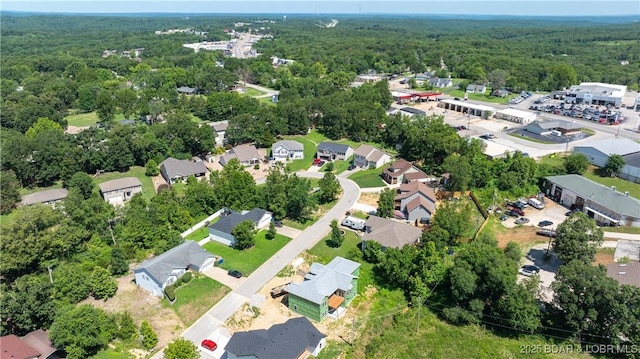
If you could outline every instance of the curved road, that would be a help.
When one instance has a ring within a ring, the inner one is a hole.
[[[271,280],[281,270],[302,252],[318,243],[328,232],[330,228],[330,222],[343,216],[358,200],[360,196],[359,187],[351,180],[338,177],[343,190],[343,195],[336,205],[314,224],[306,229],[298,236],[291,241],[250,275],[245,282],[226,296],[202,316],[181,335],[199,346],[200,342],[209,336],[255,294]],[[301,172],[296,175],[308,178],[322,178],[323,173]],[[152,357],[155,358],[162,358],[162,350]]]

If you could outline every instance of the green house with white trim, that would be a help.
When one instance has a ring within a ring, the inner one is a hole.
[[[360,264],[356,262],[340,257],[336,257],[328,264],[313,263],[303,282],[289,284],[287,288],[288,292],[288,303],[289,309],[303,315],[308,318],[319,322],[328,316],[336,319],[345,312],[346,308],[357,294],[358,280],[360,268]]]

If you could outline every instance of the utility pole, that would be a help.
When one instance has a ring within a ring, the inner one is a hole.
[[[51,270],[50,266],[47,266],[48,271],[49,275],[49,277],[51,284],[53,284],[52,273],[52,268]]]

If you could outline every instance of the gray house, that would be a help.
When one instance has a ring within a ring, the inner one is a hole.
[[[183,243],[171,249],[152,259],[142,262],[139,266],[134,269],[135,281],[138,286],[150,292],[155,296],[162,297],[164,289],[178,280],[188,270],[192,270],[201,272],[213,265],[215,261],[215,256],[207,252],[197,243],[193,241],[184,241]]]
[[[604,167],[609,157],[614,154],[621,155],[626,163],[616,176],[632,182],[640,183],[640,144],[629,139],[623,138],[618,138],[592,142],[587,145],[574,147],[574,153],[582,153],[588,158],[593,165],[600,167]]]
[[[233,228],[241,222],[248,220],[254,223],[255,229],[261,229],[267,227],[272,218],[272,214],[269,212],[259,208],[255,208],[250,211],[236,212],[232,212],[221,217],[217,222],[212,224],[208,227],[209,231],[209,239],[226,245],[233,246],[235,243],[235,238],[232,234]]]
[[[283,359],[294,359],[305,358],[310,355],[316,357],[326,345],[326,335],[322,334],[305,316],[291,319],[281,324],[272,325],[267,331],[263,329],[243,332],[238,332],[233,335],[225,347],[226,354],[228,359],[270,359],[274,358]]]
[[[105,201],[113,205],[121,205],[132,198],[136,194],[142,192],[142,184],[138,178],[134,177],[127,177],[109,181],[99,184],[100,192]]]
[[[419,181],[413,181],[413,182],[401,184],[401,185],[395,198],[395,209],[400,211],[404,214],[404,218],[410,221],[414,221],[418,220],[422,223],[429,223],[431,216],[434,214],[436,206],[436,198],[434,190]]]
[[[202,177],[208,173],[208,169],[203,162],[193,162],[186,160],[180,160],[170,157],[160,163],[160,171],[163,177],[169,184],[173,184],[185,181],[189,176]]]
[[[21,200],[21,204],[24,205],[42,204],[55,206],[56,203],[60,202],[66,198],[68,194],[67,189],[63,188],[58,189],[53,189],[42,191],[37,192],[23,196]]]
[[[304,148],[303,144],[297,141],[293,140],[283,140],[273,144],[272,147],[271,156],[276,160],[282,161],[300,159],[304,159]]]
[[[236,159],[244,166],[248,166],[260,163],[262,158],[259,153],[256,147],[252,144],[244,144],[232,148],[228,153],[220,157],[220,164],[224,166],[232,159]]]
[[[317,158],[330,161],[339,160],[346,160],[353,155],[353,149],[348,145],[341,144],[329,142],[321,142],[317,148]]]
[[[400,248],[407,244],[413,244],[419,241],[422,233],[422,229],[414,226],[389,219],[370,215],[365,224],[365,232],[362,237],[362,240],[372,240],[378,242],[385,248]]]

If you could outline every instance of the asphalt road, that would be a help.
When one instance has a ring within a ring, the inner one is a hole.
[[[330,229],[330,222],[341,217],[358,201],[360,194],[359,188],[353,181],[343,178],[338,178],[343,189],[343,195],[333,208],[314,224],[306,229],[268,260],[252,274],[238,287],[226,296],[200,318],[181,335],[199,346],[202,340],[206,338],[212,333],[248,301],[252,295],[256,293],[274,277],[281,270],[302,252],[318,243]],[[322,178],[323,173],[302,173],[297,173],[300,177],[315,178]],[[151,358],[158,359],[162,358],[162,350]]]

